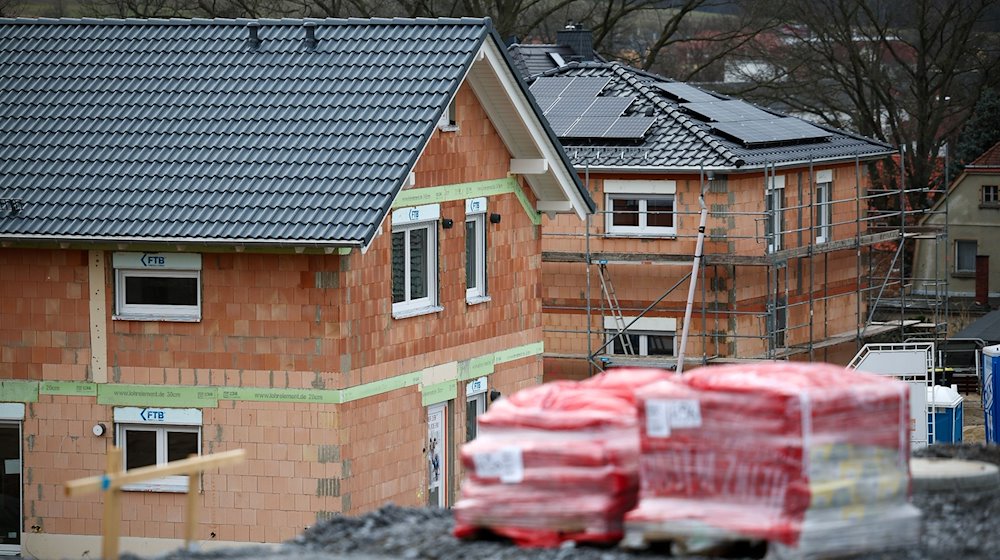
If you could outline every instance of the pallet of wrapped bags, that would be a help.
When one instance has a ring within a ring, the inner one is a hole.
[[[655,540],[672,540],[680,543],[752,540],[768,541],[769,553],[774,557],[815,558],[874,551],[887,547],[904,547],[919,540],[920,513],[909,502],[909,395],[907,385],[894,380],[823,364],[766,362],[698,368],[683,377],[651,384],[638,391],[640,438],[640,499],[637,508],[626,515],[626,546],[636,547]]]
[[[638,492],[637,456],[639,446],[635,389],[672,376],[668,371],[649,369],[621,369],[607,372],[581,382],[556,382],[525,389],[493,404],[479,419],[479,436],[462,447],[461,459],[465,472],[460,498],[453,508],[456,536],[469,539],[484,531],[505,537],[522,546],[555,547],[566,541],[601,543],[616,543],[622,536],[624,514],[636,505]]]

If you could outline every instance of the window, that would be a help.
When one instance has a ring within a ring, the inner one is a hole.
[[[609,347],[612,354],[619,355],[654,356],[674,356],[674,338],[673,333],[659,333],[645,332],[639,333],[629,330],[626,335],[629,345],[626,347],[622,336],[617,336]],[[614,337],[614,331],[609,335]]]
[[[832,180],[832,170],[828,170],[817,173],[816,193],[815,204],[815,217],[814,226],[816,234],[816,243],[825,243],[831,239],[831,219],[832,211],[831,202]]]
[[[768,186],[765,196],[765,210],[766,214],[765,223],[765,235],[768,252],[774,252],[781,249],[783,217],[783,204],[784,176],[769,177]]]
[[[652,318],[644,317],[640,318],[633,323],[634,318],[624,317],[624,325],[630,326],[624,335],[616,335],[618,328],[613,317],[605,317],[604,323],[608,338],[614,339],[608,347],[608,353],[619,355],[648,356],[675,356],[675,337],[676,321],[671,318]]]
[[[201,317],[200,310],[200,293],[201,255],[176,253],[114,253],[113,265],[115,269],[115,284],[116,304],[115,319],[146,320],[198,321]]]
[[[393,220],[391,246],[392,286],[393,315],[397,318],[441,310],[437,306],[437,221],[440,215],[438,205],[425,206],[399,209],[393,212]]]
[[[466,246],[466,299],[469,304],[479,303],[487,300],[486,256],[486,198],[481,198],[466,200],[465,242]]]
[[[1000,186],[996,185],[983,185],[981,189],[981,204],[984,206],[1000,206]]]
[[[454,98],[448,105],[448,106],[439,119],[438,126],[441,130],[450,132],[458,130],[456,115],[456,104]]]
[[[660,180],[605,180],[604,188],[607,199],[606,205],[607,215],[606,229],[609,234],[621,234],[645,236],[676,236],[675,198],[676,192],[676,182]]]
[[[478,419],[486,410],[486,393],[479,393],[472,395],[468,395],[466,399],[466,443],[474,440],[478,435]]]
[[[116,444],[123,449],[123,468],[130,469],[162,464],[187,458],[193,454],[200,455],[201,443],[201,411],[194,409],[166,409],[123,407],[114,409],[116,427]],[[176,475],[126,486],[125,490],[169,492],[187,492],[188,475]]]
[[[976,267],[977,241],[973,240],[957,240],[955,246],[955,272],[959,274],[974,274]]]

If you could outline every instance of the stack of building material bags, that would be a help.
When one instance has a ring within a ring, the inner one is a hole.
[[[669,378],[671,372],[649,369],[623,369],[608,372],[582,382],[556,382],[522,390],[496,403],[479,420],[479,436],[462,447],[461,458],[466,473],[458,503],[454,507],[456,537],[471,538],[484,529],[508,538],[523,546],[554,547],[565,541],[605,543],[618,541],[622,537],[624,514],[636,505],[638,492],[637,456],[639,447],[635,390],[649,383]]]
[[[767,540],[770,556],[806,558],[863,552],[918,543],[920,524],[920,511],[909,504],[909,393],[905,383],[828,365],[769,362],[699,368],[680,378],[650,385],[638,391],[641,435],[639,507],[626,515],[626,545],[669,539],[687,545],[714,540]]]

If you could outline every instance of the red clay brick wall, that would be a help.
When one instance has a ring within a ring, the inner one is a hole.
[[[90,362],[90,339],[88,291],[88,264],[86,251],[18,249],[1,249],[0,254],[0,332],[0,379],[24,379],[33,380],[52,379],[85,380]]]

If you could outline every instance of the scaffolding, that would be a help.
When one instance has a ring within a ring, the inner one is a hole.
[[[947,336],[947,273],[921,280],[922,291],[912,292],[913,280],[906,262],[916,240],[947,241],[947,229],[913,226],[927,210],[907,208],[909,194],[927,189],[908,189],[902,179],[897,190],[878,190],[862,187],[862,161],[854,159],[854,196],[817,200],[815,167],[809,164],[808,188],[799,187],[799,201],[792,205],[779,204],[756,212],[736,212],[722,204],[710,204],[702,265],[697,273],[698,295],[683,302],[694,305],[700,329],[692,334],[699,353],[682,348],[653,355],[639,348],[636,326],[646,316],[681,316],[684,312],[675,292],[690,281],[693,274],[666,273],[660,296],[643,306],[634,298],[622,298],[612,279],[627,286],[635,266],[658,267],[691,266],[697,255],[666,252],[608,252],[593,246],[602,240],[624,237],[597,227],[607,222],[607,208],[586,219],[584,232],[543,232],[543,263],[576,263],[585,266],[586,281],[583,306],[545,299],[543,313],[572,313],[586,315],[586,329],[545,326],[546,336],[586,336],[586,351],[547,351],[545,357],[564,360],[587,360],[591,374],[612,365],[648,365],[677,368],[679,355],[689,364],[776,359],[817,359],[818,351],[853,342],[847,360],[867,341],[890,342],[917,336],[934,340]],[[853,328],[830,333],[827,320],[816,321],[818,307],[826,317],[834,302],[853,298]],[[841,263],[853,252],[857,274],[852,285],[833,288],[828,280],[816,285],[815,280],[831,278],[831,258]],[[731,295],[742,276],[765,279],[766,297],[741,300]],[[581,251],[546,250],[546,239],[583,236]],[[701,212],[690,202],[672,209],[675,222],[694,219]],[[726,191],[703,173],[702,196]],[[908,300],[927,308],[926,318],[907,317]],[[698,232],[677,230],[672,240],[694,239]],[[758,250],[733,251],[734,245],[745,247],[751,241]],[[734,223],[753,224],[751,236],[741,227],[731,227]],[[764,171],[765,193],[774,170]],[[783,216],[798,217],[795,224],[783,224]],[[835,230],[842,233],[833,240],[828,232]],[[852,216],[836,222],[830,216]],[[823,213],[817,212],[817,206],[828,206]],[[781,247],[781,239],[788,240],[788,248]],[[847,228],[853,229],[852,235],[842,235]],[[727,280],[730,293],[723,297]],[[597,273],[601,282],[592,282]]]

